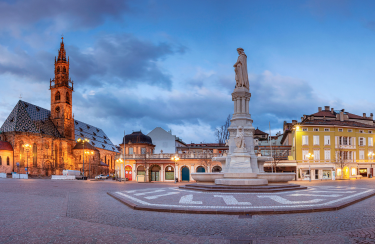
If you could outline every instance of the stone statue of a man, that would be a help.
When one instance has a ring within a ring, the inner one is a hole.
[[[239,87],[245,87],[249,89],[249,84],[247,68],[247,57],[245,53],[244,54],[244,49],[241,48],[237,48],[237,53],[238,51],[239,56],[236,63],[234,65],[235,70],[236,88]]]
[[[235,143],[237,148],[242,149],[244,149],[246,147],[244,135],[244,128],[241,126],[240,125],[237,129],[237,134],[235,138]]]

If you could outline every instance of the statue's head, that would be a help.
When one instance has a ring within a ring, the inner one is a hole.
[[[239,54],[240,54],[245,51],[244,50],[243,48],[237,48],[238,55]]]

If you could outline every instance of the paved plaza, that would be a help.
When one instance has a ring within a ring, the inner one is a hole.
[[[109,194],[120,201],[135,209],[174,212],[224,214],[261,214],[284,213],[306,212],[336,210],[343,207],[374,195],[375,190],[361,187],[339,186],[315,186],[302,190],[267,193],[231,193],[207,192],[188,190],[172,187],[149,188],[134,190],[118,191]]]
[[[212,196],[212,193],[183,193],[175,188],[182,184],[121,182],[109,181],[69,181],[1,179],[0,243],[375,243],[375,196],[336,211],[286,214],[244,215],[194,214],[159,212],[134,210],[107,194],[107,192],[126,192],[140,199],[156,202],[166,197],[179,195],[178,202],[184,196],[194,195],[192,199],[185,196],[186,201],[205,203],[204,197],[200,199],[198,194]],[[339,199],[371,189],[375,189],[375,179],[362,179],[346,181],[301,182],[297,183],[307,186],[313,195],[328,195],[319,191],[334,191],[338,193],[329,193],[331,197],[314,196],[314,199]],[[226,194],[233,196],[237,202],[250,202],[246,206],[256,206],[257,202],[244,198],[240,198],[235,194]],[[221,206],[228,206],[223,197],[212,197],[210,201],[214,201]],[[154,196],[177,192],[166,196]],[[295,196],[282,197],[289,200]],[[294,194],[290,192],[282,195]]]

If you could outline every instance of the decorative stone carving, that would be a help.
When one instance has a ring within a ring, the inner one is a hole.
[[[237,136],[235,138],[236,147],[242,149],[246,148],[245,141],[244,131],[242,126],[239,126],[237,129]]]

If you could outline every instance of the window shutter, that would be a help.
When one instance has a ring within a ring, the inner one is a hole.
[[[337,135],[335,138],[335,147],[339,146],[338,145],[338,142],[339,138]]]

